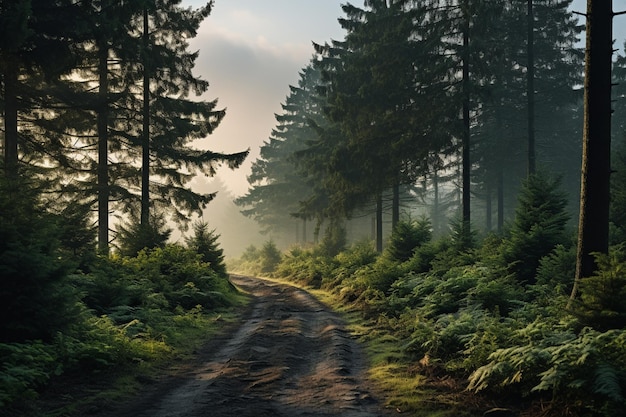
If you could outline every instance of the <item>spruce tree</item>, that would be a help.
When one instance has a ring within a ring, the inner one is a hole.
[[[245,195],[237,199],[236,203],[242,208],[242,213],[256,220],[263,228],[265,232],[291,233],[294,217],[300,218],[305,222],[313,217],[314,213],[301,204],[310,197],[312,191],[309,181],[314,181],[313,177],[306,177],[305,170],[300,167],[297,154],[318,137],[314,127],[326,123],[316,89],[320,82],[320,72],[310,65],[300,71],[300,79],[297,86],[290,86],[290,93],[282,106],[282,113],[275,115],[277,123],[270,138],[264,143],[260,150],[260,157],[252,163],[251,173],[248,178],[251,187]]]
[[[198,172],[211,176],[215,175],[217,166],[224,164],[233,169],[239,166],[247,155],[247,151],[229,154],[206,151],[192,147],[192,143],[212,133],[225,115],[225,111],[217,108],[217,101],[196,101],[189,96],[199,96],[208,90],[209,83],[194,75],[192,70],[199,53],[188,51],[188,39],[195,36],[201,22],[209,15],[213,1],[196,10],[182,7],[179,0],[161,0],[144,5],[141,18],[137,22],[136,36],[141,38],[142,51],[137,62],[141,96],[136,98],[141,105],[142,127],[136,130],[140,137],[136,142],[141,144],[141,220],[145,223],[151,208],[170,215],[174,220],[186,225],[191,212],[198,212],[213,198],[213,194],[199,194],[189,188],[188,183]]]

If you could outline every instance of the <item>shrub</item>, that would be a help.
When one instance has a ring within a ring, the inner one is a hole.
[[[0,409],[10,405],[18,406],[21,404],[13,404],[17,401],[27,402],[37,396],[37,389],[44,385],[52,376],[60,371],[53,348],[38,341],[26,344],[16,343],[0,343],[0,356],[2,360],[2,366],[0,370]]]
[[[404,262],[410,259],[413,255],[416,249],[430,241],[432,234],[430,222],[425,218],[418,221],[402,221],[396,224],[390,237],[389,244],[385,251],[392,259],[400,262]]]
[[[347,238],[347,233],[344,225],[340,224],[338,220],[332,219],[325,231],[324,237],[320,245],[319,249],[324,256],[332,257],[338,254],[346,248]]]
[[[48,214],[30,185],[22,182],[8,182],[2,177],[0,181],[0,329],[0,342],[19,342],[38,339],[49,341],[57,331],[62,330],[67,324],[67,317],[71,317],[73,306],[78,296],[65,281],[70,266],[65,262],[59,247],[60,230],[56,225],[56,218]]]
[[[565,247],[564,245],[558,244],[552,252],[540,259],[536,277],[536,285],[534,289],[538,296],[552,298],[556,296],[569,296],[574,282],[576,259],[576,246]]]
[[[322,286],[326,277],[330,277],[335,275],[329,272],[333,269],[333,264],[331,259],[315,251],[309,250],[304,250],[298,247],[294,247],[283,257],[275,272],[276,276],[285,278],[299,283],[317,288]]]
[[[223,276],[227,275],[223,251],[219,246],[218,240],[220,235],[216,234],[215,230],[209,230],[206,222],[199,221],[193,224],[193,235],[185,239],[188,248],[192,249],[201,255],[202,261],[208,263],[213,271]]]
[[[119,252],[124,256],[133,257],[139,254],[142,249],[152,249],[164,246],[171,235],[172,230],[167,227],[167,223],[163,215],[151,215],[149,224],[142,224],[137,215],[132,215],[130,221],[126,224],[119,225],[119,229],[117,238],[118,242]]]
[[[626,297],[626,255],[621,247],[612,248],[610,255],[602,254],[596,254],[596,261],[598,269],[593,276],[580,280],[580,298],[576,301],[574,312],[579,318],[583,325],[590,326],[601,331],[626,327],[626,305],[624,301]]]
[[[565,226],[569,217],[566,211],[567,199],[564,193],[559,191],[560,180],[551,178],[545,174],[539,173],[531,176],[525,180],[519,196],[514,223],[511,228],[510,235],[503,243],[502,253],[503,261],[522,283],[529,284],[534,283],[541,258],[549,254],[559,243],[563,243],[565,236]]]
[[[260,274],[260,268],[261,256],[260,249],[253,245],[249,245],[238,259],[234,259],[230,258],[227,262],[228,271],[245,274],[254,275]]]
[[[612,330],[602,333],[586,327],[580,334],[576,334],[570,329],[556,326],[545,321],[537,321],[516,332],[527,340],[526,344],[515,345],[497,350],[489,356],[489,362],[472,373],[469,380],[469,389],[477,391],[487,389],[498,392],[504,389],[508,391],[515,389],[522,395],[527,395],[533,392],[547,393],[555,399],[561,399],[580,406],[584,415],[611,416],[618,415],[626,404],[622,389],[626,384],[626,330]]]
[[[179,305],[186,309],[192,308],[199,304],[207,308],[211,308],[228,305],[228,296],[233,290],[226,278],[215,273],[207,263],[202,262],[201,255],[192,250],[173,244],[151,250],[142,250],[136,258],[129,258],[122,261],[131,268],[129,272],[138,283],[147,290],[144,297],[151,293],[162,293],[172,309]]]
[[[275,271],[280,262],[282,258],[282,255],[273,241],[269,240],[263,246],[260,251],[260,271],[263,273],[270,274]]]

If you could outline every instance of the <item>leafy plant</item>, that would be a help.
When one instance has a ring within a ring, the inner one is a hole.
[[[490,389],[499,391],[505,387],[516,386],[524,394],[535,392],[546,392],[552,395],[573,399],[585,409],[585,415],[613,416],[626,405],[622,386],[626,385],[625,361],[626,355],[626,332],[622,330],[612,330],[602,333],[585,327],[578,335],[566,328],[557,330],[549,328],[550,324],[536,322],[517,332],[532,336],[527,343],[497,350],[489,356],[489,363],[479,368],[469,378],[469,389],[476,390]]]
[[[59,248],[60,230],[56,226],[55,218],[47,213],[39,200],[39,196],[31,184],[19,181],[9,182],[0,176],[0,329],[0,342],[20,342],[39,339],[49,341],[55,333],[67,326],[67,317],[71,317],[74,303],[78,298],[74,291],[65,281],[69,268]]]

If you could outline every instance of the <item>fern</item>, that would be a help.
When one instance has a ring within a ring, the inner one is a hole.
[[[487,389],[494,390],[507,386],[516,386],[522,394],[546,392],[563,399],[574,398],[586,404],[595,411],[607,416],[612,415],[609,410],[622,410],[625,404],[623,389],[626,384],[626,330],[614,330],[602,333],[587,327],[576,335],[570,330],[557,330],[538,338],[536,331],[539,326],[534,324],[524,331],[534,337],[525,345],[496,350],[489,358],[489,362],[472,373],[469,380],[469,389],[476,391]]]
[[[613,401],[618,402],[624,402],[624,398],[621,385],[623,384],[625,379],[623,370],[619,370],[611,364],[606,362],[600,362],[595,369],[593,385],[593,391],[596,393],[607,397]]]

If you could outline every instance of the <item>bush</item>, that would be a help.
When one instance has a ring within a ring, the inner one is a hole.
[[[64,329],[67,324],[67,317],[72,317],[72,309],[77,297],[74,291],[65,281],[70,265],[66,263],[59,248],[61,231],[56,225],[56,218],[48,214],[29,184],[18,182],[9,183],[2,177],[0,181],[0,329],[0,342],[21,342],[38,339],[49,341],[57,331]]]
[[[119,229],[117,238],[119,242],[119,252],[124,256],[133,257],[138,255],[141,250],[146,249],[152,249],[164,246],[171,235],[172,230],[167,227],[167,223],[164,217],[156,214],[151,216],[149,224],[142,224],[139,218],[135,215],[131,216],[130,221],[126,224],[119,225]]]
[[[269,240],[263,246],[260,251],[260,273],[270,274],[275,271],[277,267],[281,261],[282,257],[281,253],[273,241]]]
[[[612,330],[602,333],[586,327],[578,336],[571,329],[555,327],[552,323],[536,321],[525,328],[517,331],[517,337],[525,338],[528,342],[497,350],[489,356],[489,362],[475,371],[470,378],[469,389],[477,391],[487,389],[498,392],[516,389],[520,395],[528,395],[533,392],[545,393],[578,405],[583,415],[589,415],[610,417],[620,414],[626,404],[623,393],[622,387],[626,385],[626,330]]]
[[[192,249],[201,255],[202,261],[208,263],[212,269],[214,271],[220,275],[225,276],[227,275],[224,259],[223,249],[220,248],[217,241],[220,236],[215,233],[215,230],[209,230],[207,223],[200,221],[193,224],[193,235],[185,239],[188,248]]]
[[[136,258],[129,258],[122,261],[131,268],[129,273],[147,289],[145,295],[152,293],[162,293],[172,310],[179,305],[186,309],[192,308],[199,304],[206,308],[213,308],[227,305],[227,294],[234,292],[226,277],[221,276],[211,269],[210,265],[201,261],[201,255],[192,250],[173,244],[151,250],[142,250]]]
[[[320,245],[319,249],[324,256],[332,257],[338,254],[346,248],[347,238],[347,233],[345,227],[336,220],[331,220],[331,222],[326,229],[323,239]]]
[[[519,196],[515,219],[510,232],[510,236],[503,242],[502,255],[503,261],[516,276],[521,283],[532,284],[536,282],[536,275],[541,259],[546,256],[559,244],[565,241],[565,226],[569,217],[566,211],[567,201],[565,194],[559,191],[560,183],[559,179],[553,179],[545,174],[538,173],[525,180]]]
[[[2,366],[0,370],[0,409],[11,406],[19,406],[23,404],[15,404],[16,401],[27,402],[37,396],[37,389],[47,383],[51,376],[60,372],[54,350],[49,346],[38,341],[26,344],[14,343],[0,343],[0,356],[2,360]]]
[[[298,247],[294,247],[283,257],[281,262],[275,272],[276,276],[288,279],[301,284],[318,288],[322,287],[326,277],[332,277],[333,264],[331,259],[315,251],[308,250],[304,250]]]
[[[626,257],[622,247],[612,248],[610,255],[596,254],[596,261],[598,269],[593,276],[580,280],[580,297],[575,303],[574,312],[583,325],[592,327],[598,330],[620,329],[626,327],[626,282]]]
[[[400,262],[404,262],[410,259],[413,255],[416,249],[430,241],[432,234],[430,222],[425,218],[418,221],[401,221],[395,226],[390,237],[389,244],[385,252],[393,259]]]
[[[558,244],[552,252],[540,259],[536,277],[536,285],[533,289],[537,294],[538,297],[547,297],[552,299],[556,296],[570,296],[574,280],[576,261],[576,246],[567,247]]]

